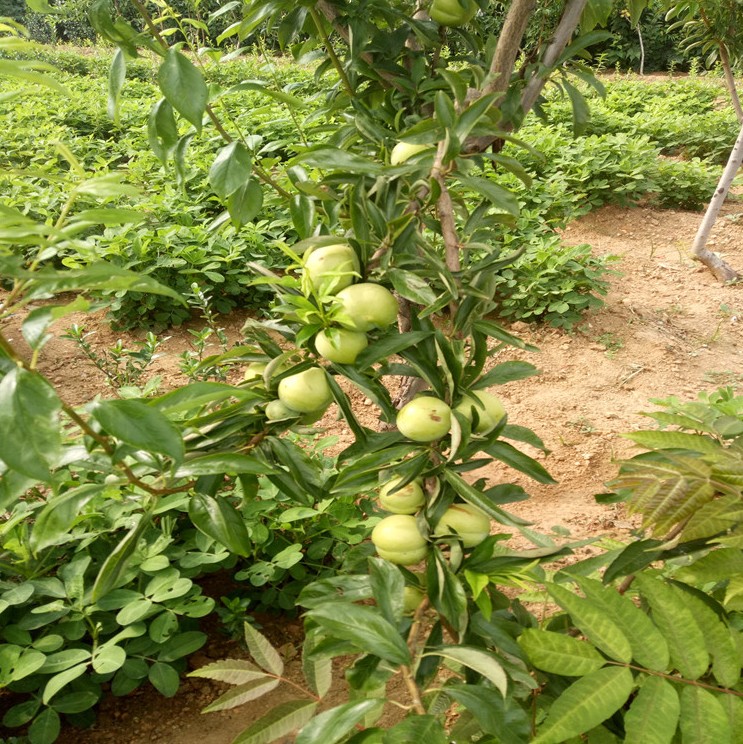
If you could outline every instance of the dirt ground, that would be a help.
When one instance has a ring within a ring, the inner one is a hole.
[[[523,484],[533,498],[512,507],[512,511],[532,520],[536,529],[548,532],[554,525],[569,529],[573,538],[606,534],[622,540],[634,525],[619,507],[599,506],[593,497],[616,472],[616,461],[633,453],[631,445],[621,434],[653,423],[639,414],[655,407],[648,400],[675,395],[686,400],[724,385],[743,384],[743,284],[722,287],[688,252],[701,216],[695,213],[611,208],[598,210],[571,225],[565,232],[566,243],[591,243],[596,254],[619,256],[605,307],[589,316],[572,332],[517,323],[511,329],[541,349],[535,353],[504,349],[495,361],[520,358],[534,363],[542,372],[538,377],[505,385],[497,390],[507,407],[510,422],[534,428],[552,452],[539,458],[559,483],[551,486],[536,485],[503,467],[493,466],[487,474],[493,482],[506,479]],[[175,698],[165,700],[152,689],[144,688],[123,699],[104,700],[97,725],[89,731],[66,730],[60,743],[175,744],[226,744],[269,707],[291,696],[291,691],[280,688],[269,697],[230,711],[202,716],[198,710],[215,697],[217,686],[206,680],[187,680]],[[40,368],[66,393],[69,403],[80,403],[96,394],[110,395],[102,376],[88,364],[70,340],[54,339]],[[715,227],[711,246],[739,270],[743,270],[743,202],[730,202]],[[165,385],[178,383],[177,357],[188,345],[187,329],[176,329],[162,348],[163,356],[154,363],[154,373],[163,375]],[[272,621],[267,624],[270,639],[287,652],[289,673],[299,673],[297,658],[291,658],[301,642],[301,623]],[[192,660],[193,667],[240,651],[218,639]],[[121,336],[128,345],[132,339],[100,326],[90,341],[105,348]],[[236,314],[224,322],[229,334],[236,335],[244,319]],[[332,429],[339,426],[331,416],[322,421]]]

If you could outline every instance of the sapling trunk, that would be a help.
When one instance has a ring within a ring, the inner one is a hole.
[[[735,177],[743,162],[743,126],[742,126],[717,187],[697,232],[692,248],[694,257],[700,261],[711,270],[714,276],[721,282],[729,282],[739,280],[741,276],[718,255],[709,250],[706,246],[710,233]]]

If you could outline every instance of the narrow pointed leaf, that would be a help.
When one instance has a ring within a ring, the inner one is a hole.
[[[152,515],[148,512],[140,516],[138,520],[113,551],[106,559],[97,576],[92,591],[92,595],[94,602],[106,594],[115,587],[128,565],[129,559],[134,552],[141,537],[150,521]]]
[[[480,674],[491,682],[505,698],[508,683],[505,671],[495,656],[488,652],[477,648],[464,646],[443,646],[425,655],[445,658],[467,667]]]
[[[714,694],[697,686],[685,685],[681,691],[681,708],[679,724],[684,744],[727,744],[731,742],[732,734],[729,718],[722,704]]]
[[[279,705],[246,729],[233,740],[232,744],[268,744],[301,728],[312,718],[317,705],[314,701],[302,700],[294,700]]]
[[[588,600],[580,598],[560,585],[552,584],[547,586],[547,591],[558,604],[569,613],[575,625],[593,643],[602,651],[615,660],[628,663],[632,660],[632,648],[627,638],[613,620],[606,616],[603,610],[597,607]]]
[[[237,555],[247,556],[251,545],[250,538],[243,518],[234,506],[225,498],[221,496],[214,497],[201,493],[195,493],[190,499],[188,508],[189,516],[195,527],[204,534],[216,540]]]
[[[331,602],[311,610],[305,615],[319,624],[327,634],[335,638],[350,641],[362,651],[379,657],[395,664],[406,665],[410,663],[410,653],[405,640],[401,637],[396,628],[370,607],[343,603],[335,603]]]
[[[282,676],[284,668],[283,661],[278,653],[270,643],[267,638],[258,631],[249,623],[244,623],[244,634],[245,640],[252,657],[260,667],[268,671],[277,676]]]
[[[625,744],[670,744],[676,731],[680,712],[680,704],[678,695],[673,685],[665,679],[651,676],[646,678],[625,716]]]
[[[446,695],[454,699],[466,709],[474,717],[484,733],[497,737],[497,741],[512,744],[526,744],[530,739],[531,728],[529,718],[524,710],[511,697],[504,699],[500,693],[492,689],[479,685],[463,685],[459,684],[444,688]]]
[[[380,700],[369,699],[344,704],[323,712],[316,716],[307,724],[303,728],[295,739],[293,744],[335,744],[344,738],[359,723],[367,716],[380,709],[384,702]]]
[[[686,679],[697,679],[705,673],[709,665],[709,656],[707,652],[704,636],[691,611],[680,596],[662,581],[639,573],[634,580],[651,608],[653,621],[665,638],[669,647],[671,662]]]
[[[332,685],[332,658],[328,656],[313,656],[312,652],[318,643],[318,634],[316,630],[311,630],[306,634],[302,654],[302,663],[304,676],[310,688],[322,699],[327,693]]]
[[[584,676],[604,666],[606,662],[605,658],[598,653],[593,646],[588,643],[564,634],[530,628],[526,628],[518,639],[519,645],[523,648],[533,665],[544,671],[565,676]]]
[[[214,662],[191,672],[187,676],[208,678],[234,685],[241,685],[259,679],[270,677],[270,675],[249,662],[244,660],[230,659]]]
[[[531,744],[557,744],[590,730],[609,718],[626,702],[632,691],[634,684],[632,673],[624,667],[609,666],[598,670],[576,681],[562,693],[552,705],[545,724]]]
[[[245,703],[258,698],[272,691],[280,684],[280,680],[273,677],[266,677],[262,679],[255,679],[232,688],[220,696],[201,711],[206,713],[234,708]]]
[[[656,671],[667,671],[670,660],[668,645],[665,639],[648,615],[635,605],[630,598],[620,594],[612,587],[606,587],[598,581],[576,576],[576,582],[586,596],[593,604],[602,609],[606,616],[611,618],[630,642],[633,659],[646,668]]]

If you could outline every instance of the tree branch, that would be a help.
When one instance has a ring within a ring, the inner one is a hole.
[[[514,0],[510,6],[503,25],[491,63],[490,69],[483,86],[481,96],[496,93],[503,93],[507,91],[513,69],[520,50],[521,43],[531,15],[536,6],[536,0]]]
[[[534,72],[522,94],[521,101],[521,109],[524,116],[532,109],[546,83],[549,73],[569,43],[575,30],[578,25],[587,0],[568,0],[561,19],[543,56],[538,69]],[[485,136],[470,139],[464,149],[467,154],[482,152],[500,139],[498,136]],[[511,131],[514,127],[513,122],[505,122],[502,130]]]
[[[739,124],[743,125],[743,107],[739,98],[728,52],[724,44],[719,44],[720,59],[728,89]]]

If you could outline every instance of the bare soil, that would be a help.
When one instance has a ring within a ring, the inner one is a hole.
[[[636,524],[618,507],[599,506],[593,498],[616,473],[618,459],[632,455],[632,446],[621,434],[653,423],[639,413],[654,408],[649,399],[673,396],[692,400],[700,392],[743,383],[743,284],[721,286],[706,269],[690,258],[689,250],[701,216],[696,213],[608,207],[578,220],[565,231],[566,243],[590,243],[597,255],[618,255],[606,305],[571,331],[514,323],[511,329],[541,350],[534,354],[511,349],[500,352],[494,361],[518,358],[533,362],[542,371],[538,377],[507,384],[497,391],[506,404],[511,422],[530,427],[541,436],[551,453],[535,453],[559,483],[549,486],[535,484],[496,464],[484,473],[493,481],[520,482],[533,496],[511,510],[533,521],[535,529],[567,528],[573,537],[608,535],[622,540]],[[147,742],[190,744],[227,744],[254,719],[293,692],[280,688],[268,697],[228,712],[200,715],[200,709],[215,697],[219,686],[206,680],[187,680],[174,698],[166,700],[147,687],[125,698],[108,698],[102,703],[98,723],[89,731],[66,730],[60,744],[84,741],[93,744],[143,744]],[[50,344],[41,368],[64,392],[69,403],[81,403],[97,394],[112,395],[101,374],[87,362],[72,342],[57,337]],[[711,246],[739,270],[743,269],[743,205],[731,201],[714,229]],[[267,618],[264,625],[270,638],[286,654],[289,674],[300,676],[297,655],[301,642],[301,623]],[[163,376],[165,386],[184,382],[177,367],[178,356],[190,343],[187,328],[172,330],[152,371]],[[243,652],[214,632],[211,644],[191,660],[192,666]],[[128,346],[137,338],[113,332],[101,320],[94,329],[93,344],[105,349],[121,337]],[[223,322],[231,337],[237,338],[244,317],[237,313]],[[344,438],[334,415],[321,422]],[[585,554],[597,549],[587,545]]]

